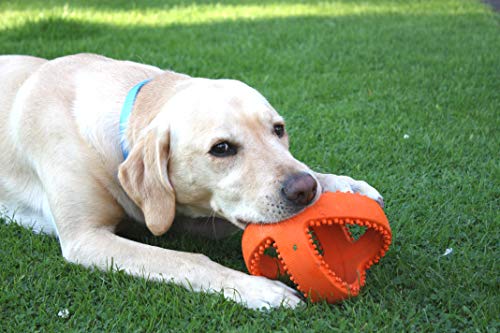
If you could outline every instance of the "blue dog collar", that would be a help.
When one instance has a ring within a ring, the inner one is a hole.
[[[126,142],[126,138],[125,133],[127,126],[137,95],[142,87],[152,79],[148,79],[141,82],[136,85],[129,91],[127,95],[124,103],[122,109],[120,117],[119,130],[120,142],[122,153],[125,160],[129,154],[128,147],[128,143]]]

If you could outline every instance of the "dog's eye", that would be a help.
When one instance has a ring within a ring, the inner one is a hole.
[[[224,157],[236,155],[237,151],[237,148],[233,145],[225,141],[216,144],[212,146],[209,152],[212,155],[218,157]]]
[[[276,135],[280,138],[282,138],[285,132],[284,125],[274,125],[274,131]]]

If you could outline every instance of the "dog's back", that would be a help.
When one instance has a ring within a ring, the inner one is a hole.
[[[47,60],[29,56],[11,55],[13,56],[0,56],[0,76],[1,80],[0,99],[0,145],[2,153],[0,155],[0,211],[8,217],[15,217],[19,222],[30,226],[34,226],[32,207],[30,203],[29,197],[41,191],[41,188],[31,181],[34,172],[25,161],[22,152],[18,151],[12,127],[12,111],[15,106],[16,98],[21,88],[28,78],[42,66],[47,62]],[[43,226],[43,220],[35,229],[39,232],[42,228],[51,233],[50,225]]]
[[[15,98],[20,88],[29,76],[42,66],[48,60],[29,56],[9,55],[11,56],[0,56],[0,76],[1,80],[0,99],[0,141],[3,142],[8,139],[9,130],[8,129],[8,121],[11,108],[12,109]]]

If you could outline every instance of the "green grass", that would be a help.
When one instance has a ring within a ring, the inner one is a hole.
[[[500,329],[499,264],[499,197],[500,47],[499,16],[480,2],[467,0],[391,1],[261,1],[201,2],[195,5],[179,0],[165,6],[164,1],[4,1],[0,3],[0,54],[28,54],[51,58],[79,52],[90,52],[152,64],[201,77],[241,79],[261,91],[287,119],[292,153],[315,169],[367,180],[382,192],[386,200],[386,211],[394,232],[394,242],[386,257],[369,272],[366,286],[358,297],[338,305],[315,304],[299,310],[251,311],[217,296],[190,292],[176,286],[147,282],[118,273],[100,272],[65,263],[55,238],[38,235],[12,224],[0,223],[0,331],[118,331],[194,331],[300,332],[305,331],[377,331],[496,332]],[[175,234],[147,241],[165,247],[206,253],[213,259],[233,268],[245,270],[239,245],[240,235],[217,243]],[[58,310],[69,308],[69,319],[58,318]],[[453,248],[453,254],[442,256],[446,248]]]

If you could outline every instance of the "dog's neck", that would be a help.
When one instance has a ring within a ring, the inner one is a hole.
[[[152,80],[142,87],[136,97],[126,128],[124,135],[128,145],[128,149],[131,150],[144,131],[151,123],[160,112],[169,99],[175,94],[177,85],[182,81],[189,79],[190,77],[186,75],[177,73],[170,71],[164,71],[163,73],[153,78]]]

